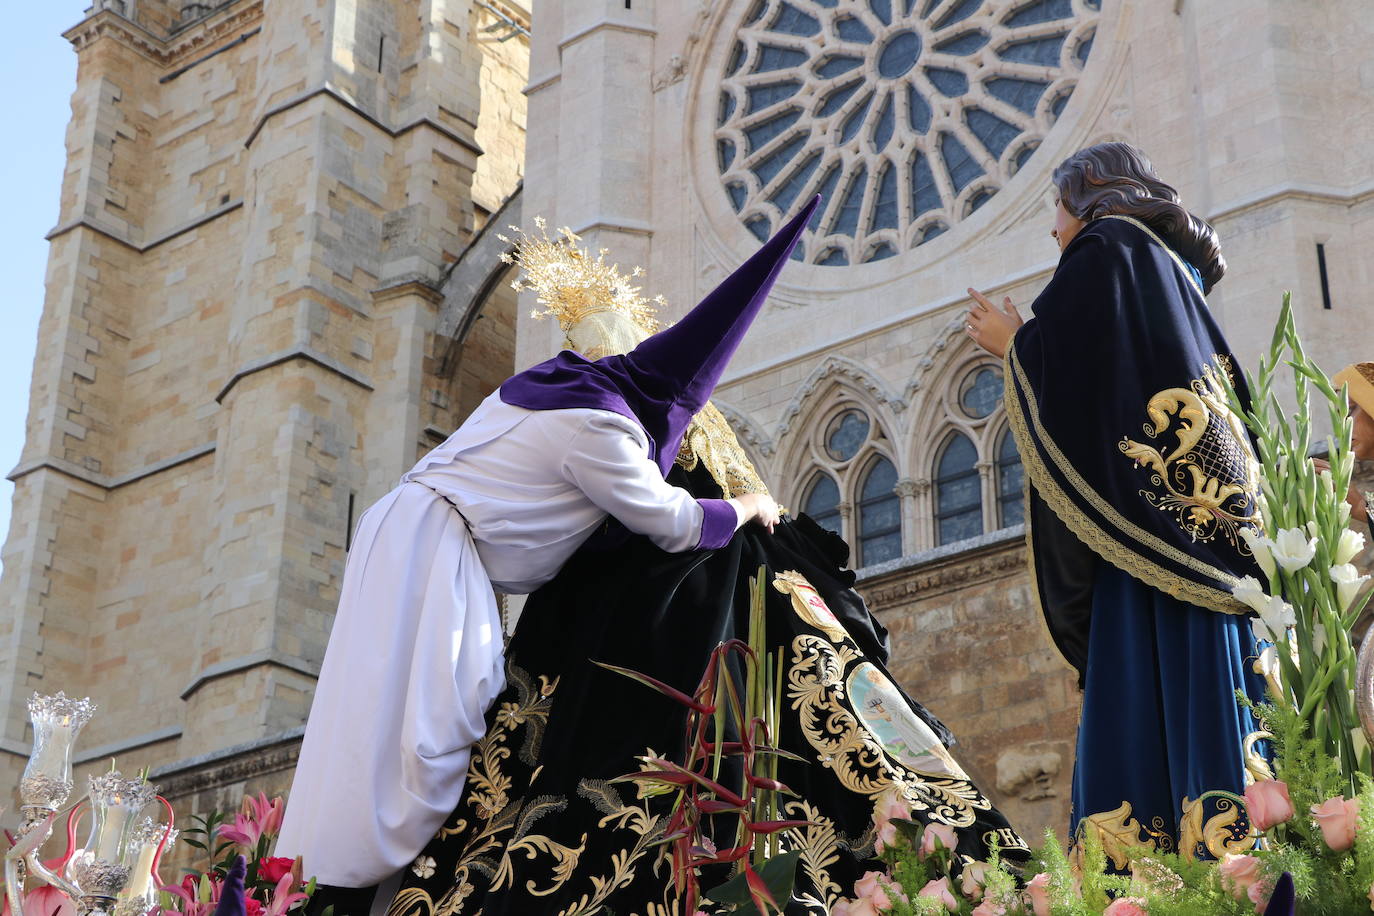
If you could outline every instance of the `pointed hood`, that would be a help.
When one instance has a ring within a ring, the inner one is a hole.
[[[704,407],[799,240],[818,203],[818,196],[676,324],[649,337],[627,354],[607,356],[591,362],[570,349],[507,380],[499,389],[502,402],[529,409],[595,408],[613,411],[637,422],[650,439],[650,455],[666,474],[675,459],[682,437],[693,416]]]

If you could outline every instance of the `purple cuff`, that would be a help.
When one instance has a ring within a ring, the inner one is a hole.
[[[725,499],[699,499],[698,502],[703,510],[703,516],[700,537],[695,549],[700,550],[721,548],[728,544],[738,527],[739,517],[736,508]]]

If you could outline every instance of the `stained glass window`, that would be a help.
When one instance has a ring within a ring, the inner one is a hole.
[[[938,460],[935,486],[937,542],[942,545],[978,536],[983,534],[981,483],[977,467],[977,452],[972,442],[962,433],[954,433],[946,444]]]
[[[959,400],[961,408],[972,419],[981,419],[991,415],[995,411],[1003,396],[1004,386],[1000,372],[987,366],[975,370],[966,377],[960,387]]]
[[[861,487],[858,508],[858,566],[870,566],[901,557],[901,501],[894,491],[897,475],[894,466],[886,458],[878,457],[868,468]]]
[[[825,448],[830,457],[838,461],[846,461],[854,457],[867,440],[870,428],[869,420],[862,412],[855,410],[848,410],[832,421],[826,435]]]
[[[999,515],[999,527],[1005,528],[1024,522],[1024,470],[1011,430],[1003,430],[998,443],[997,458],[997,472]]]
[[[750,5],[725,66],[719,106],[714,107],[716,161],[731,204],[747,225],[778,224],[817,193],[824,202],[801,248],[806,262],[830,265],[857,264],[917,246],[947,230],[989,201],[1037,148],[1044,126],[1037,116],[1046,110],[1057,119],[1092,51],[1098,0],[1020,0],[1013,4],[966,0],[776,0]],[[997,101],[965,105],[975,80]],[[932,129],[938,112],[950,111],[965,127]],[[1050,84],[1060,87],[1054,99],[1044,98]]]
[[[838,486],[832,478],[823,472],[817,472],[803,504],[803,511],[821,526],[838,534],[842,534],[839,507],[840,496]]]

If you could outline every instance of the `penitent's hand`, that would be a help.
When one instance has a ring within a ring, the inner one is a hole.
[[[770,495],[763,493],[749,493],[740,495],[734,498],[746,509],[747,521],[755,521],[766,528],[771,534],[779,519],[779,510],[776,502]]]
[[[968,292],[975,300],[966,318],[965,331],[982,349],[999,358],[1003,358],[1012,338],[1024,322],[1009,297],[1005,298],[1001,308],[997,307],[979,291],[969,287]]]

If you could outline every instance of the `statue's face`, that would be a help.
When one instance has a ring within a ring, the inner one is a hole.
[[[1086,223],[1071,214],[1064,206],[1061,200],[1056,200],[1056,210],[1054,227],[1051,231],[1051,235],[1055,238],[1061,251],[1068,245]]]
[[[1352,450],[1355,456],[1362,460],[1374,460],[1374,416],[1362,408],[1357,403],[1351,406],[1351,417],[1353,422],[1352,439]]]

